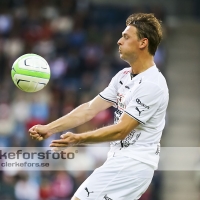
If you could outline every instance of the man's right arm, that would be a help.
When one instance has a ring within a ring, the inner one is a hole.
[[[106,101],[101,98],[102,97],[96,96],[94,99],[88,102],[81,105],[72,111],[68,114],[54,121],[49,124],[48,125],[50,132],[54,133],[59,132],[73,128],[78,126],[90,120],[100,112],[112,106],[112,103]]]
[[[72,111],[68,114],[44,126],[40,125],[37,125],[28,130],[30,134],[33,138],[40,140],[44,139],[55,133],[67,130],[78,126],[90,120],[100,112],[112,106],[113,104],[107,101],[106,101],[99,96],[96,96],[94,99],[88,102],[81,105]],[[43,138],[39,139],[38,134]]]

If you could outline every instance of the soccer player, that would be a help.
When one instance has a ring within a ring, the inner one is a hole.
[[[126,28],[122,33],[122,37],[118,40],[120,58],[127,62],[131,66],[118,72],[112,79],[109,85],[97,96],[92,100],[81,105],[68,114],[46,125],[38,125],[34,126],[29,130],[30,136],[37,140],[45,139],[55,133],[63,131],[80,125],[90,120],[101,111],[112,106],[117,108],[114,118],[114,124],[92,131],[76,134],[69,132],[63,134],[59,140],[53,140],[50,146],[54,148],[71,146],[71,145],[96,143],[105,142],[110,142],[110,148],[107,159],[103,165],[95,170],[81,185],[72,198],[72,200],[100,200],[104,199],[111,200],[134,200],[139,199],[149,186],[153,176],[154,172],[158,165],[160,148],[160,141],[163,129],[165,125],[165,118],[169,97],[166,81],[164,77],[154,63],[154,56],[157,48],[162,38],[162,33],[160,21],[152,14],[138,13],[129,16],[126,22]]]

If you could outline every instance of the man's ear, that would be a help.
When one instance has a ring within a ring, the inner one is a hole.
[[[142,38],[140,41],[139,49],[140,48],[142,49],[148,46],[148,39],[146,38]]]

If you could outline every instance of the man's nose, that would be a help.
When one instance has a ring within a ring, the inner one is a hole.
[[[121,38],[120,38],[117,43],[119,46],[122,45]]]

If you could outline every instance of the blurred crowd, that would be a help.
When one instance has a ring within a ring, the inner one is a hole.
[[[0,3],[0,66],[1,70],[0,77],[0,147],[47,147],[53,138],[39,143],[31,140],[27,132],[30,127],[36,124],[45,124],[66,114],[79,105],[92,99],[107,86],[114,74],[128,65],[119,58],[117,41],[125,27],[125,21],[128,16],[135,12],[153,12],[157,17],[163,21],[163,28],[165,29],[165,19],[166,15],[164,9],[159,6],[136,6],[96,5],[87,0],[2,0]],[[9,200],[65,200],[69,199],[77,188],[92,171],[73,172],[65,171],[0,171],[0,199]],[[34,53],[43,56],[49,63],[51,70],[51,78],[47,86],[42,91],[30,94],[20,91],[14,84],[11,79],[10,73],[13,62],[20,56],[27,53]],[[73,132],[77,133],[97,128],[112,123],[113,117],[113,107],[98,114],[94,119],[89,122],[74,129]],[[152,183],[147,192],[142,196],[141,200],[159,200],[159,193],[161,189],[162,175],[160,172],[156,172]],[[164,40],[159,47],[155,57],[155,62],[162,72],[165,73],[165,66],[167,55]],[[91,155],[96,163],[102,162],[102,156],[93,156],[91,151]],[[53,137],[57,139],[61,133],[59,133]],[[86,151],[88,157],[90,152]]]

